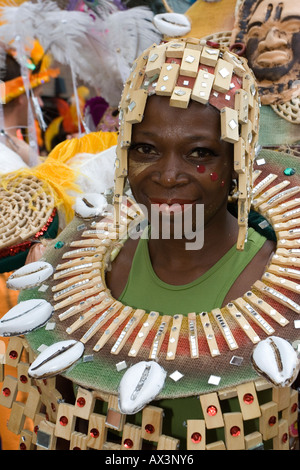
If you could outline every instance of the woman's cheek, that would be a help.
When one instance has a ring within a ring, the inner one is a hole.
[[[141,162],[131,159],[133,160],[129,160],[129,179],[135,178],[139,176],[142,172],[149,168],[149,167],[154,164],[151,162]]]
[[[223,169],[226,171],[220,171],[222,172],[216,171],[212,171],[209,169],[205,167],[207,166],[200,164],[202,165],[197,165],[196,169],[198,173],[206,177],[206,180],[212,183],[214,183],[218,186],[222,188],[226,186],[226,182],[228,179],[228,177],[226,169]]]

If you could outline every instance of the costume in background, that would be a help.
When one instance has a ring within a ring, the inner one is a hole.
[[[299,41],[298,27],[294,27],[294,23],[299,20],[299,9],[296,3],[289,0],[281,2],[269,2],[265,1],[261,3],[256,0],[244,0],[236,11],[235,22],[231,38],[231,46],[235,51],[235,43],[239,47],[242,54],[247,59],[257,78],[262,103],[260,121],[260,144],[265,147],[286,148],[299,146],[300,109],[299,104],[300,87],[299,83],[300,73],[299,63],[300,59],[297,45]],[[252,44],[254,40],[249,29],[249,25],[253,24],[265,17],[265,25],[257,39],[259,45],[259,55],[254,54]]]

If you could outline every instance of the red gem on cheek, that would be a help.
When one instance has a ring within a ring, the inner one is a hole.
[[[218,174],[214,172],[210,173],[211,182],[212,181],[217,181],[218,179]]]
[[[205,166],[203,165],[197,165],[197,172],[200,173],[204,173],[205,171]]]

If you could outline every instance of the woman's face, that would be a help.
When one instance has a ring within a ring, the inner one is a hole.
[[[226,210],[228,194],[233,176],[233,145],[220,140],[220,113],[214,108],[192,101],[187,109],[169,106],[169,98],[161,96],[154,95],[148,98],[142,123],[133,125],[132,140],[129,152],[129,180],[134,197],[138,202],[146,207],[151,222],[151,205],[163,204],[167,212],[170,205],[177,204],[183,209],[183,204],[204,204],[204,224],[206,224],[220,212]]]

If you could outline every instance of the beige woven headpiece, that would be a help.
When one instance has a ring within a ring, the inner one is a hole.
[[[242,250],[247,236],[248,216],[251,204],[252,182],[252,172],[258,140],[259,118],[259,97],[254,75],[247,65],[247,61],[230,52],[228,48],[198,39],[190,38],[181,38],[150,47],[134,62],[131,73],[125,84],[119,107],[120,113],[120,126],[115,173],[114,207],[115,226],[119,227],[120,208],[128,166],[128,151],[131,141],[132,125],[142,121],[147,98],[153,94],[161,95],[170,97],[170,106],[187,109],[190,99],[204,104],[208,103],[220,110],[221,124],[221,139],[234,144],[234,168],[238,175],[238,184],[236,196],[238,200],[238,218],[239,232],[237,248]]]

